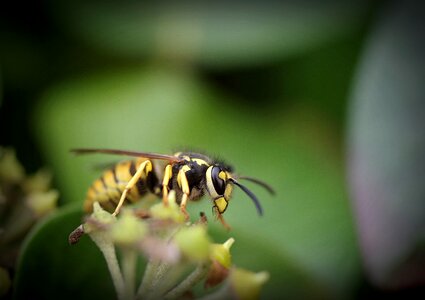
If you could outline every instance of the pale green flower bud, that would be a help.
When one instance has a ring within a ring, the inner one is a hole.
[[[231,258],[230,249],[233,244],[235,240],[233,238],[229,238],[225,243],[221,244],[213,244],[211,245],[210,256],[211,260],[215,260],[216,261],[226,268],[230,268],[231,264]]]
[[[23,185],[24,190],[28,193],[39,192],[44,192],[49,191],[52,177],[52,173],[45,169],[42,169],[38,171],[33,175],[27,177],[24,182]]]
[[[168,205],[164,205],[164,204],[161,200],[161,202],[157,204],[152,206],[150,210],[151,214],[154,219],[167,220],[172,220],[178,223],[182,223],[185,221],[185,217],[181,211],[179,206],[176,202],[176,198],[175,191],[171,190],[168,196]]]
[[[83,224],[84,232],[88,234],[94,231],[100,230],[99,229],[103,226],[107,226],[111,224],[116,221],[116,217],[115,217],[111,214],[102,208],[98,202],[93,203],[93,212],[87,222]]]
[[[51,190],[46,192],[34,192],[28,195],[26,199],[26,203],[27,205],[35,215],[37,218],[44,215],[56,208],[57,201],[60,194],[55,190]]]
[[[120,215],[117,221],[112,226],[111,230],[112,240],[116,243],[123,246],[129,246],[133,245],[139,241],[144,237],[147,232],[147,225],[142,220],[138,218],[128,210],[124,210]]]
[[[0,146],[0,179],[4,182],[17,182],[22,181],[25,175],[25,171],[23,167],[17,159],[14,150],[2,148]]]
[[[205,283],[205,287],[213,287],[219,284],[224,281],[227,277],[229,273],[229,269],[231,265],[231,259],[230,248],[234,242],[234,238],[229,238],[225,243],[221,244],[212,244],[210,247],[210,258],[212,263],[208,272],[207,277]]]
[[[179,247],[181,251],[185,256],[191,260],[200,262],[208,259],[210,252],[210,241],[208,236],[206,230],[205,226],[199,225],[194,225],[189,227],[183,228],[175,235],[174,240]]]
[[[269,272],[261,272],[255,273],[244,269],[234,268],[229,275],[229,279],[230,285],[232,289],[235,294],[237,299],[244,300],[250,300],[259,299],[260,292],[263,285],[269,278]]]

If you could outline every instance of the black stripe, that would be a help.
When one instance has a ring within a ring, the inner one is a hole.
[[[113,207],[116,207],[118,203],[118,199],[109,198],[108,196],[108,201],[106,202],[110,203]],[[114,201],[115,200],[117,201]]]
[[[101,204],[102,208],[103,208],[109,212],[111,212],[111,213],[116,209],[114,208],[118,205],[109,198],[107,199],[109,200],[101,202]]]
[[[136,169],[135,163],[132,159],[129,170],[131,177],[133,177],[137,170]]]
[[[116,191],[118,191],[118,193],[120,196],[118,197],[122,197],[121,196],[123,192],[124,191],[122,191],[117,187],[115,187]]]
[[[136,183],[136,185],[139,195],[142,196],[145,194],[146,194],[147,190],[145,184],[144,186],[143,180],[144,179],[140,178],[139,179]]]
[[[119,196],[120,195],[115,204],[115,208],[116,207],[118,203],[121,198],[123,191],[121,191],[117,186],[116,190],[119,192]],[[130,203],[132,202],[129,197],[130,196],[127,191],[127,194],[125,198],[124,197],[124,201],[123,205],[126,205],[126,202]]]
[[[157,177],[155,171],[152,171],[147,174],[146,182],[147,188],[148,188],[150,192],[154,193],[155,189],[159,186],[159,182]]]
[[[103,185],[105,190],[109,189],[108,188],[108,187],[105,181],[104,176],[100,177],[100,179]]]
[[[119,180],[118,180],[116,172],[116,168],[115,167],[111,169],[113,170],[111,170],[113,175],[114,180],[116,184],[119,184]]]

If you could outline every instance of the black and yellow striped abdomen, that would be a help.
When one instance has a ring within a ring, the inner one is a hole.
[[[110,212],[114,211],[127,184],[136,172],[138,168],[146,159],[144,157],[136,160],[130,160],[121,162],[115,165],[110,169],[104,172],[102,176],[93,182],[92,186],[88,190],[84,204],[84,210],[91,213],[94,202],[98,202],[105,209]],[[146,173],[142,175],[134,186],[127,192],[126,201],[133,203],[139,201],[141,197],[142,197],[148,193],[154,193],[159,195],[161,192],[159,185],[158,177],[155,172],[154,168],[151,170],[146,170]]]

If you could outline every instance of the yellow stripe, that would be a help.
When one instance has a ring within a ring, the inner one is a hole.
[[[87,192],[87,194],[86,198],[89,199],[95,199],[97,197],[97,193],[93,186],[92,187],[91,186]]]
[[[93,183],[92,187],[93,186],[95,190],[99,193],[102,193],[105,189],[105,188],[101,180],[99,179],[98,179]]]
[[[130,168],[131,163],[130,161],[126,161],[120,163],[115,166],[115,171],[117,179],[118,177],[119,182],[123,182],[127,183],[131,179]]]
[[[125,161],[120,163],[115,166],[115,173],[117,178],[119,182],[116,186],[119,190],[124,191],[125,188],[127,184],[131,179],[132,177],[130,173],[130,167],[132,162],[130,161]],[[139,199],[141,195],[139,195],[137,188],[138,187],[133,187],[133,188],[129,190],[127,194],[127,198],[133,202]]]
[[[114,178],[113,173],[110,169],[103,174],[104,181],[107,187],[110,188],[114,188],[116,185],[115,179]]]

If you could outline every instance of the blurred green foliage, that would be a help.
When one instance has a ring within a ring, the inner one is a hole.
[[[256,2],[233,4],[187,1],[177,4],[142,4],[136,1],[104,4],[99,1],[48,1],[43,4],[30,4],[38,18],[25,15],[35,26],[28,28],[11,18],[5,18],[1,27],[3,98],[0,121],[6,144],[15,146],[22,161],[33,168],[46,163],[53,171],[62,209],[34,229],[23,249],[15,283],[17,299],[31,295],[40,298],[90,298],[94,296],[113,298],[112,285],[100,255],[88,239],[73,247],[67,245],[67,235],[81,222],[82,214],[80,210],[88,185],[101,174],[94,166],[123,158],[103,155],[76,157],[68,152],[71,148],[86,147],[113,148],[165,153],[182,148],[200,149],[223,158],[235,167],[237,173],[257,177],[271,184],[277,191],[275,198],[253,185],[253,190],[261,200],[265,213],[261,218],[257,216],[254,206],[242,192],[236,191],[225,216],[233,229],[229,234],[212,218],[209,199],[188,206],[192,216],[198,216],[199,211],[207,212],[215,239],[220,243],[232,235],[236,240],[232,253],[235,264],[255,271],[268,270],[271,276],[264,290],[264,299],[281,298],[352,298],[378,293],[379,285],[364,274],[355,225],[362,222],[351,209],[347,186],[344,148],[347,114],[352,118],[347,103],[350,96],[354,104],[358,100],[350,94],[358,61],[362,61],[362,49],[369,47],[369,33],[380,15],[393,8],[384,2],[379,6],[368,2],[328,1],[317,3],[286,1],[280,3]],[[361,135],[374,127],[373,122],[360,130]],[[367,64],[373,69],[377,57]],[[349,123],[355,129],[360,123]]]

